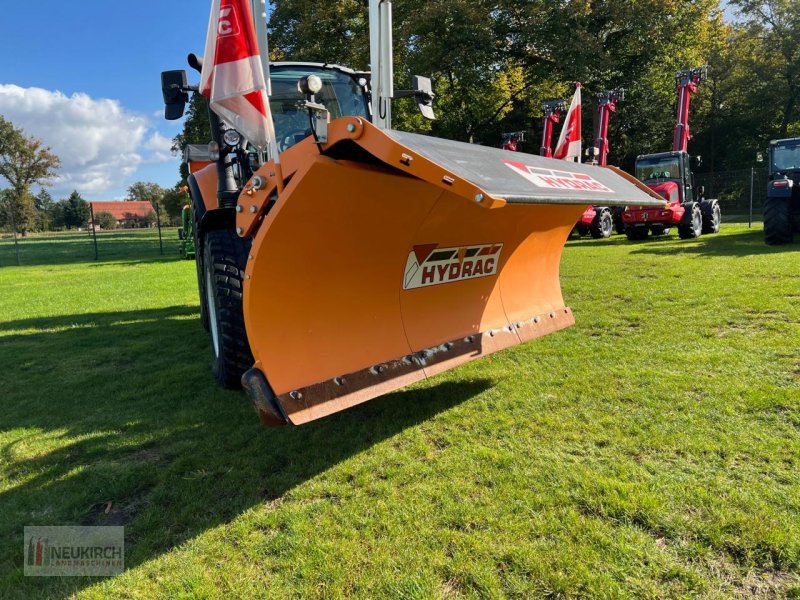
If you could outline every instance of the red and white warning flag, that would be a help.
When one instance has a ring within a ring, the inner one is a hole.
[[[576,85],[576,90],[574,95],[562,129],[554,155],[556,159],[574,160],[576,162],[580,162],[582,149],[581,126],[581,85],[578,81]]]
[[[267,88],[249,0],[212,0],[212,4],[200,84],[200,92],[209,99],[211,108],[224,121],[260,150],[264,150],[270,142],[270,133],[273,129],[267,94]]]

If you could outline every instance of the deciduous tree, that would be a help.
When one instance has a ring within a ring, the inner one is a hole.
[[[0,176],[6,179],[10,185],[10,193],[6,194],[10,203],[9,214],[16,229],[24,234],[35,225],[36,213],[30,190],[33,184],[46,185],[56,174],[60,161],[56,155],[38,139],[26,136],[22,130],[0,116]]]

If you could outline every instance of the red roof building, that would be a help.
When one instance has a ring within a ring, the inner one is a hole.
[[[130,222],[140,222],[146,219],[150,214],[154,212],[152,204],[148,201],[90,201],[94,215],[96,215],[101,212],[106,212],[111,214],[117,220],[119,224],[124,224]]]

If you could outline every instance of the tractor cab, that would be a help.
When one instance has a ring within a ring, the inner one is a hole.
[[[666,152],[657,154],[639,156],[636,161],[635,169],[636,177],[661,196],[670,204],[682,204],[688,201],[693,201],[695,196],[689,155],[685,152]]]
[[[369,74],[357,72],[342,66],[317,63],[277,62],[270,65],[270,77],[272,92],[270,96],[270,107],[274,122],[279,150],[283,152],[312,134],[308,111],[305,104],[306,96],[298,87],[298,80],[312,76],[318,77],[322,87],[315,94],[316,103],[323,105],[328,112],[331,120],[344,116],[355,116],[369,119]]]
[[[771,141],[769,148],[769,180],[766,200],[764,206],[764,221],[765,239],[768,244],[782,244],[791,242],[795,233],[800,232],[800,138]]]
[[[771,141],[769,148],[769,178],[771,182],[789,179],[796,185],[800,184],[800,138]]]

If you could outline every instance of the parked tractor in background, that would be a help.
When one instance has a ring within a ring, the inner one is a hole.
[[[503,133],[501,139],[501,149],[515,152],[518,151],[518,144],[525,141],[526,131],[518,131],[516,132]]]
[[[792,243],[794,233],[800,233],[800,138],[771,141],[768,149],[769,171],[769,180],[767,194],[763,209],[765,242],[770,245],[776,245]]]
[[[632,205],[627,207],[623,213],[626,237],[631,240],[644,240],[651,234],[655,236],[667,234],[676,225],[681,239],[692,239],[704,234],[720,232],[721,210],[717,199],[707,199],[703,189],[695,189],[690,157],[687,151],[690,132],[688,120],[691,97],[697,90],[698,84],[707,78],[707,66],[686,70],[677,73],[678,111],[672,151],[639,156],[636,160],[635,175],[668,202],[666,207],[655,209]],[[696,165],[701,160],[697,156]]]
[[[181,226],[178,230],[179,246],[179,252],[182,258],[187,259],[195,259],[195,251],[193,229],[193,222],[191,208],[191,199],[188,193],[188,186],[183,186],[179,190],[186,195],[186,203],[182,209],[181,214]]]
[[[608,129],[610,114],[616,111],[617,102],[624,102],[625,90],[621,89],[601,92],[597,94],[597,129],[594,147],[587,149],[590,159],[586,164],[595,164],[601,166],[606,166],[609,149]],[[624,233],[624,225],[622,221],[622,209],[605,206],[589,206],[584,212],[574,229],[582,236],[590,235],[594,239],[609,238],[615,229],[620,233]]]

